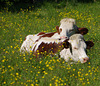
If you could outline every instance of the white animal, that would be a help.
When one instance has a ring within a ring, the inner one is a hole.
[[[39,36],[34,37],[36,36],[31,35],[27,36],[25,41],[23,43],[21,47],[21,48],[20,52],[24,52],[26,51],[30,53],[30,51],[38,57],[38,53],[39,53],[43,52],[42,53],[46,51],[48,55],[52,50],[53,54],[56,54],[59,50],[60,52],[60,57],[63,58],[64,58],[64,60],[68,62],[69,60],[70,59],[71,59],[76,62],[79,61],[82,63],[84,63],[88,61],[89,59],[89,58],[86,53],[86,49],[88,46],[88,48],[93,46],[94,45],[93,42],[89,41],[85,41],[83,37],[83,35],[79,34],[75,34],[71,36],[69,40],[65,39],[58,39],[47,37],[43,37],[36,42],[34,42],[34,41],[39,38],[36,38]],[[66,43],[63,43],[64,42]]]
[[[45,37],[40,39],[36,42],[35,43],[32,48],[32,51],[35,57],[36,56],[37,58],[40,57],[42,54],[43,56],[45,51],[46,53],[45,52],[46,56],[48,54],[55,55],[59,50],[60,52],[60,56],[62,59],[63,57],[66,62],[70,61],[68,60],[71,59],[75,62],[81,61],[79,62],[84,63],[88,61],[89,59],[89,58],[86,53],[86,48],[88,48],[93,46],[93,42],[89,41],[85,41],[83,37],[83,35],[79,34],[75,34],[71,36],[69,40],[67,39],[57,39]],[[92,46],[91,45],[92,43]]]
[[[85,30],[85,33],[87,33],[87,29],[85,28],[86,29],[82,28],[78,28],[75,24],[75,19],[67,18],[65,18],[61,20],[60,23],[61,23],[60,27],[56,27],[57,31],[57,32],[46,33],[42,32],[39,33],[34,35],[30,35],[26,36],[26,41],[25,39],[21,46],[20,51],[21,52],[25,53],[23,52],[29,52],[29,54],[32,50],[33,45],[34,47],[34,43],[42,38],[46,37],[51,38],[60,39],[68,37],[66,38],[68,38],[75,33],[78,33],[76,32],[81,33],[83,34]]]
[[[78,27],[76,25],[75,19],[69,18],[65,18],[61,20],[60,23],[59,32],[61,29],[60,37],[63,38],[68,37],[68,38],[72,35],[76,33],[78,31]]]
[[[84,63],[88,61],[89,59],[89,58],[86,53],[86,48],[89,48],[93,46],[94,45],[92,41],[85,41],[83,37],[83,35],[79,34],[75,34],[71,36],[68,42],[70,43],[70,47],[66,49],[65,48],[60,52],[60,56],[62,59],[63,57],[66,62],[67,62],[71,59],[75,62],[81,61],[79,62]]]

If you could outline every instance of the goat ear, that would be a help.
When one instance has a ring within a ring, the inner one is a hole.
[[[94,46],[94,43],[91,41],[85,41],[86,45],[87,45],[87,49],[89,49]]]
[[[78,33],[82,34],[83,35],[87,34],[88,33],[88,29],[86,28],[78,28]]]
[[[59,26],[56,26],[57,31],[59,34]]]
[[[56,26],[57,32],[59,35],[62,30],[59,30],[59,26]]]

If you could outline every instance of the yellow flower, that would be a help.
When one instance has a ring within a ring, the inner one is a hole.
[[[5,59],[3,59],[2,62],[5,62]]]
[[[5,80],[4,83],[5,84],[6,84]]]
[[[34,84],[31,84],[31,86],[34,86]]]
[[[41,77],[44,78],[44,76]]]
[[[17,78],[14,79],[17,80]]]
[[[87,84],[90,84],[90,82],[87,82]]]
[[[17,77],[19,74],[20,73],[16,73]]]
[[[72,70],[75,71],[75,69]]]
[[[11,52],[14,54],[14,51]]]
[[[88,76],[88,73],[86,73],[85,76]]]
[[[10,66],[11,65],[8,65],[8,69]]]
[[[47,67],[49,67],[48,63],[46,66]]]
[[[38,62],[41,64],[42,62],[43,61]]]
[[[41,53],[36,53],[39,55]]]
[[[50,86],[52,86],[51,82],[49,85]]]
[[[11,48],[13,47],[11,46],[10,46]]]
[[[26,59],[23,60],[26,61]]]
[[[40,73],[40,71],[37,72]]]
[[[57,82],[58,82],[58,79],[54,80]]]
[[[73,75],[74,77],[74,74]]]
[[[15,82],[14,81],[9,84],[14,84]]]
[[[30,53],[32,53],[32,50],[30,50]]]
[[[37,84],[35,84],[35,86],[40,86]]]
[[[85,85],[85,83],[82,83],[82,85]]]

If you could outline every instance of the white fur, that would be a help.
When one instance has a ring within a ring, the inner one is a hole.
[[[59,32],[61,28],[63,30],[59,33],[61,34],[56,33],[50,38],[57,38],[68,37],[68,39],[71,35],[75,34],[75,33],[78,29],[78,27],[74,24],[76,24],[75,19],[69,18],[65,18],[61,20],[60,23]]]
[[[79,62],[84,63],[83,59],[85,58],[89,58],[88,59],[90,58],[86,55],[86,50],[85,52],[86,48],[86,44],[82,35],[78,34],[75,34],[71,36],[69,41],[71,44],[72,50],[72,54],[70,48],[66,49],[63,49],[60,53],[61,58],[65,58],[63,59],[68,62],[69,61],[69,57],[70,58],[74,61],[76,62],[81,61]]]
[[[35,48],[34,52],[35,51],[36,51],[41,43],[43,42],[48,44],[51,43],[55,43],[53,42],[58,43],[60,43],[64,41],[66,39],[61,39],[61,40],[53,38],[47,37],[43,37],[45,38],[41,38],[38,42],[36,42],[32,48],[32,50]]]
[[[57,33],[56,33],[50,38],[55,38],[56,39],[60,38],[60,35]]]
[[[57,38],[53,37],[55,38],[50,37],[52,38],[48,37],[44,37],[40,39],[38,38],[42,35],[36,36],[39,34],[34,34],[36,35],[30,35],[26,36],[26,40],[22,43],[20,50],[20,52],[25,53],[26,52],[30,53],[34,48],[36,45],[35,51],[37,49],[39,45],[43,42],[46,43],[50,43],[50,42],[54,43],[54,42],[58,43],[59,42],[65,40],[63,39],[59,41]],[[39,41],[37,43],[36,40],[37,40],[39,39]]]
[[[63,29],[62,30],[60,34],[60,37],[66,37],[67,35],[68,38],[72,35],[78,30],[76,25],[74,24],[76,24],[75,19],[69,18],[65,18],[60,21],[60,25],[59,29]]]
[[[23,52],[29,52],[29,54],[32,50],[32,46],[33,47],[36,40],[40,38],[39,37],[42,35],[36,36],[39,34],[34,34],[36,35],[30,35],[26,36],[26,38],[22,44],[20,49],[20,53],[21,52],[25,53]]]

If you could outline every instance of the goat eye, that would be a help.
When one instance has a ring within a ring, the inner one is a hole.
[[[58,39],[61,40],[61,38]]]
[[[74,31],[72,30],[74,29],[70,30],[68,31]]]
[[[73,48],[78,50],[78,48],[75,47]]]

